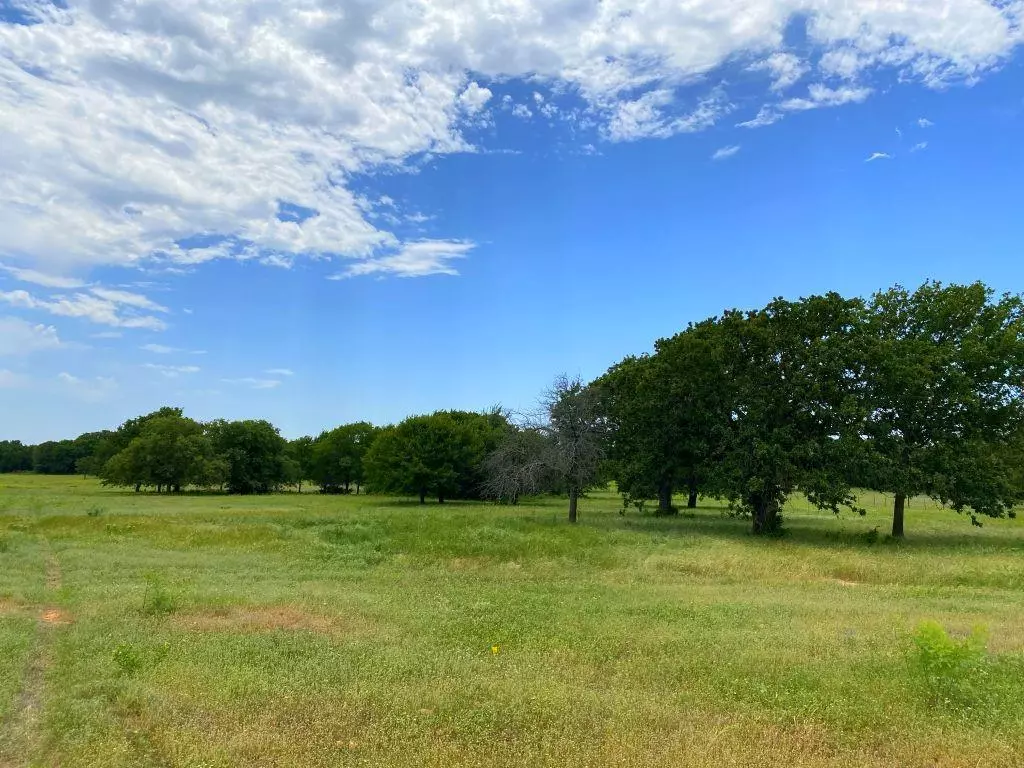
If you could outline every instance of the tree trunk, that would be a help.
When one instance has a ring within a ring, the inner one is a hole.
[[[659,488],[659,500],[658,515],[669,515],[673,514],[672,499],[672,494],[673,490],[672,485],[669,481],[663,481]]]
[[[440,504],[444,504],[445,502],[445,497],[443,492],[439,492],[438,495],[438,503]]]
[[[698,489],[695,482],[691,481],[688,486],[688,500],[687,505],[688,509],[694,509],[697,507],[698,499]]]
[[[137,483],[135,486],[135,492],[138,493],[141,491],[141,484]]]
[[[576,489],[571,489],[569,493],[569,523],[576,523],[578,518],[578,501],[579,491]]]
[[[159,483],[158,482],[157,489],[157,493],[160,494],[163,492],[163,485]]]
[[[422,506],[426,503],[425,498],[426,500],[426,492],[425,490],[421,490],[419,496],[419,502]]]
[[[892,536],[895,538],[904,538],[904,515],[906,499],[906,495],[898,492],[895,496],[893,514]]]
[[[774,503],[760,496],[756,496],[751,499],[751,506],[753,518],[753,535],[764,535],[778,533],[780,526],[778,508]]]
[[[181,486],[179,485],[175,485],[173,489],[173,493],[179,494],[181,491]]]
[[[513,506],[517,506],[519,502],[519,496],[518,492],[514,492],[511,497],[511,503]]]

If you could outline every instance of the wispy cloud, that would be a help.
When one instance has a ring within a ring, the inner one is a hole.
[[[736,127],[751,128],[757,128],[771,125],[783,119],[784,115],[769,106],[762,106],[756,117],[746,121],[738,123]]]
[[[13,267],[0,263],[0,271],[6,272],[19,281],[39,285],[45,287],[61,289],[72,289],[84,287],[86,283],[79,279],[46,274],[33,269]]]
[[[17,307],[43,311],[60,316],[85,319],[97,324],[119,327],[155,330],[164,330],[167,324],[158,318],[140,314],[139,309],[167,312],[165,308],[138,294],[101,288],[91,288],[89,293],[81,292],[69,295],[59,295],[48,298],[41,298],[22,290],[0,292],[0,300]]]
[[[285,368],[275,368],[271,369],[267,369],[264,373],[274,376],[282,376],[289,377],[294,376],[294,372],[292,370]]]
[[[29,378],[23,374],[17,373],[7,369],[0,369],[0,389],[19,389],[28,386],[30,382]]]
[[[835,107],[853,103],[860,103],[866,100],[872,93],[872,89],[867,87],[851,86],[841,86],[834,89],[821,84],[812,84],[808,90],[808,97],[791,99],[783,102],[779,108],[788,111],[802,111],[825,107]]]
[[[164,376],[170,378],[176,378],[183,375],[199,373],[201,369],[197,366],[183,365],[185,366],[155,364],[153,363],[144,363],[142,367],[159,372]]]
[[[225,383],[243,385],[255,390],[263,390],[274,389],[282,385],[282,381],[275,379],[271,379],[251,377],[233,378],[227,378],[220,380]]]
[[[475,243],[468,241],[422,240],[407,243],[395,254],[354,262],[347,270],[329,279],[342,279],[370,275],[390,275],[400,277],[421,277],[429,275],[457,275],[459,271],[453,266],[452,261],[464,258],[476,247]]]
[[[9,355],[24,355],[42,350],[54,349],[62,346],[56,328],[39,324],[32,324],[20,318],[12,317],[0,317],[0,356]]]
[[[934,124],[930,119],[923,117],[918,119],[917,123],[920,128],[926,128],[934,126]]]
[[[717,161],[733,157],[740,151],[741,147],[738,145],[734,145],[730,146],[719,148],[712,156],[711,159]]]
[[[79,399],[88,402],[99,402],[107,399],[114,394],[118,387],[117,383],[113,378],[105,377],[80,378],[67,372],[61,372],[56,377],[58,381],[70,394]]]
[[[911,148],[910,152],[918,152],[927,149],[929,144],[927,141],[923,141],[916,144]]]
[[[880,160],[888,160],[892,159],[892,155],[884,152],[874,152],[865,160],[866,164]]]

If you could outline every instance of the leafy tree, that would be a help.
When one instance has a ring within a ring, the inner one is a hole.
[[[992,290],[980,283],[944,286],[933,281],[912,292],[898,286],[874,296],[869,306],[864,357],[865,462],[859,478],[870,488],[894,494],[892,536],[903,537],[906,498],[924,494],[962,511],[969,508],[974,515],[1001,516],[1018,500],[1005,448],[1012,443],[1023,420],[1021,389],[1024,382],[1024,303],[1019,296],[1006,295],[994,301]]]
[[[185,486],[192,485],[208,487],[221,481],[225,468],[223,462],[218,461],[202,425],[191,419],[175,414],[167,414],[146,420],[139,434],[130,441],[127,447],[108,460],[103,469],[103,480],[108,484],[140,487],[145,486],[155,487],[158,492],[164,490],[178,492]]]
[[[314,439],[309,436],[303,436],[289,442],[287,453],[292,463],[292,472],[293,478],[298,487],[300,493],[302,489],[302,481],[313,478],[313,451]]]
[[[366,454],[365,460],[366,482],[375,491],[416,495],[423,504],[428,495],[434,495],[440,504],[460,491],[466,481],[466,473],[482,450],[476,441],[480,436],[464,422],[449,413],[439,412],[433,414],[410,417],[399,424],[382,430]]]
[[[267,493],[277,488],[288,479],[288,468],[286,462],[287,442],[273,425],[264,420],[252,420],[234,421],[217,420],[208,424],[206,430],[217,456],[225,462],[227,468],[225,482],[228,492],[240,494]]]
[[[579,378],[571,379],[563,375],[557,378],[551,389],[544,395],[542,401],[546,422],[541,428],[547,436],[550,448],[548,462],[553,472],[569,495],[569,522],[577,522],[579,496],[599,482],[601,466],[606,454],[607,422],[602,411],[598,388],[585,385]]]
[[[713,325],[692,326],[673,338],[658,340],[654,356],[629,357],[612,368],[596,382],[613,436],[609,444],[609,456],[619,490],[628,497],[642,499],[659,498],[659,514],[671,514],[673,490],[682,487],[688,491],[688,507],[696,507],[699,486],[707,484],[715,458],[715,435],[728,416],[729,405],[720,382],[721,371],[715,360]]]
[[[350,493],[351,486],[355,485],[357,494],[365,479],[364,459],[377,434],[377,430],[366,421],[342,426],[322,434],[312,443],[308,477],[319,485],[322,493]]]
[[[60,441],[46,441],[33,447],[33,471],[40,474],[65,475],[74,474],[76,465],[79,455],[73,440],[64,440]]]
[[[31,471],[33,467],[33,452],[31,447],[24,445],[19,441],[0,441],[0,473]]]
[[[714,467],[713,485],[739,509],[752,517],[754,534],[774,533],[781,528],[781,506],[798,487],[813,505],[838,511],[839,505],[853,506],[848,479],[859,440],[855,392],[858,373],[858,342],[864,302],[830,294],[795,301],[775,300],[763,310],[752,312],[731,311],[700,326],[716,342],[710,347],[724,398],[729,404],[729,417],[717,433],[718,459]]]

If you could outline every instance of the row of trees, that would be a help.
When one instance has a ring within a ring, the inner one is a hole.
[[[755,534],[778,531],[786,499],[797,490],[823,509],[856,508],[855,487],[893,494],[893,536],[903,536],[905,500],[922,494],[976,517],[1008,514],[1024,490],[1024,303],[1019,296],[996,296],[985,286],[928,283],[912,293],[898,286],[865,300],[830,294],[792,301],[777,299],[759,311],[727,311],[656,343],[653,353],[624,359],[591,383],[561,377],[543,398],[535,415],[514,419],[497,408],[485,413],[441,411],[380,429],[362,421],[288,443],[268,421],[196,422],[172,407],[129,421],[114,431],[31,447],[0,443],[0,469],[95,474],[112,484],[175,491],[188,486],[255,494],[310,480],[324,493],[372,491],[444,500],[491,498],[513,503],[530,494],[553,492],[568,495],[570,521],[577,518],[579,497],[588,489],[614,479],[627,502],[657,499],[659,513],[672,514],[675,493],[684,492],[691,508],[700,494],[729,500],[736,512],[750,516]]]
[[[609,450],[614,475],[623,493],[641,498],[658,498],[660,512],[671,512],[672,491],[685,487],[693,505],[698,491],[730,500],[737,509],[751,516],[756,534],[778,530],[784,501],[797,489],[821,509],[857,508],[852,488],[866,488],[894,495],[892,534],[903,536],[906,499],[923,494],[973,516],[1004,516],[1021,497],[1022,429],[1024,422],[1024,305],[1018,296],[995,297],[983,284],[944,286],[930,282],[912,293],[898,286],[864,301],[831,294],[794,301],[776,300],[760,311],[723,313],[657,343],[654,354],[624,359],[594,383],[608,420]]]

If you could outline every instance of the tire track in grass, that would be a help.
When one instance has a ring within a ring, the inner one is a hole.
[[[60,564],[46,542],[44,546],[46,566],[46,604],[39,609],[35,638],[28,653],[20,690],[8,715],[0,725],[0,768],[23,768],[31,765],[33,756],[37,753],[41,739],[41,723],[46,675],[53,663],[54,640],[57,627],[68,622],[66,614],[51,602],[61,588],[62,580]]]

